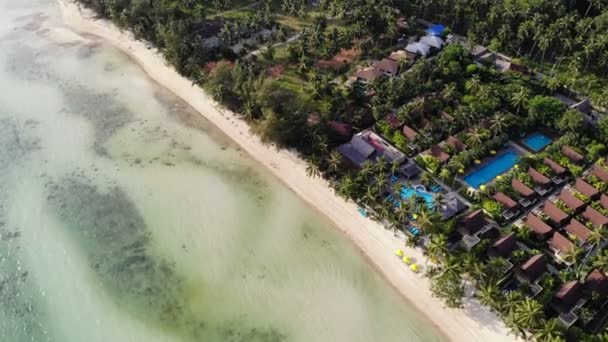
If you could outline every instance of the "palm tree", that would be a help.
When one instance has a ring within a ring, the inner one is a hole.
[[[551,319],[546,321],[533,333],[534,337],[537,342],[554,342],[565,341],[563,338],[563,331],[561,327],[556,319]]]
[[[368,185],[365,195],[363,196],[363,200],[366,204],[371,206],[372,204],[376,203],[377,197],[377,193],[373,185],[369,184],[371,185]]]
[[[452,179],[452,175],[449,169],[447,168],[442,168],[438,175],[438,176],[442,181],[446,183],[450,181]]]
[[[599,268],[604,271],[608,270],[608,250],[604,250],[602,254],[599,254],[593,262],[592,265],[597,268]]]
[[[479,126],[474,126],[476,127],[472,128],[470,132],[466,133],[466,138],[465,136],[466,142],[467,144],[472,147],[476,147],[482,145],[483,142],[485,137],[485,133],[483,129]]]
[[[501,303],[500,299],[501,293],[497,285],[493,283],[489,283],[487,284],[483,284],[480,288],[479,292],[477,292],[477,296],[482,304],[488,306],[493,309],[497,309]]]
[[[309,178],[320,177],[321,173],[319,165],[320,163],[319,159],[314,155],[312,155],[308,158],[307,163],[306,174]]]
[[[406,201],[400,201],[398,206],[395,211],[397,220],[402,223],[406,222],[408,220],[410,213],[409,208]]]
[[[547,89],[552,92],[555,92],[561,85],[561,83],[559,79],[555,76],[551,76],[549,77],[545,77],[542,82]]]
[[[494,136],[496,136],[501,133],[502,133],[504,129],[508,126],[507,118],[504,114],[500,113],[496,113],[490,120],[490,130],[494,131]]]
[[[455,83],[450,83],[445,85],[441,93],[442,98],[448,103],[451,103],[457,95],[457,88]]]
[[[334,173],[338,171],[341,164],[342,160],[341,154],[337,151],[336,150],[332,150],[329,155],[327,159],[328,167],[329,171],[334,172]]]
[[[604,229],[597,226],[594,226],[591,231],[591,232],[588,237],[587,241],[588,241],[597,248],[601,243],[602,241],[606,239],[607,235],[607,233]]]
[[[525,298],[524,300],[516,304],[515,304],[513,320],[522,328],[526,330],[530,330],[538,328],[542,324],[544,315],[543,307],[538,301],[529,298]]]
[[[425,172],[421,177],[420,182],[427,188],[434,184],[434,179],[432,175],[428,172]]]
[[[571,264],[576,263],[577,260],[582,251],[581,248],[575,245],[566,252],[563,256],[564,261]]]
[[[516,109],[516,114],[519,114],[519,111],[527,106],[527,103],[530,96],[529,91],[528,89],[522,86],[517,92],[515,92],[511,95],[510,102],[512,106]]]
[[[355,184],[350,176],[345,176],[342,180],[339,185],[338,194],[347,200],[351,198],[355,189]]]
[[[433,196],[433,207],[436,210],[441,207],[444,203],[445,199],[444,195],[441,193],[435,193]]]
[[[429,210],[422,206],[418,213],[418,217],[416,220],[419,226],[425,233],[429,233],[433,231],[437,225],[439,221],[438,214]]]

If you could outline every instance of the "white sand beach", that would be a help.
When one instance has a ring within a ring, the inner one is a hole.
[[[429,282],[423,275],[425,258],[419,250],[405,247],[402,239],[396,237],[377,223],[363,217],[358,213],[356,205],[336,196],[325,180],[319,179],[311,179],[306,176],[306,164],[296,153],[284,150],[277,151],[276,147],[265,145],[250,132],[248,125],[235,114],[222,108],[198,86],[193,86],[191,81],[181,76],[170,66],[166,64],[163,58],[157,51],[144,42],[135,40],[129,32],[123,32],[110,22],[96,19],[90,11],[80,8],[69,0],[58,0],[66,25],[75,32],[98,36],[126,53],[137,62],[151,78],[180,97],[230,137],[254,158],[269,169],[303,199],[326,216],[357,245],[361,251],[402,295],[433,322],[451,341],[488,341],[497,342],[517,340],[507,329],[497,316],[474,300],[465,300],[465,309],[459,310],[446,309],[442,302],[432,297]],[[422,272],[415,274],[393,254],[398,247],[423,268]]]

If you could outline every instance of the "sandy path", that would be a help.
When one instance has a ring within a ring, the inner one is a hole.
[[[121,31],[108,21],[94,19],[89,11],[80,9],[69,0],[58,0],[66,24],[75,31],[98,36],[130,55],[144,70],[153,79],[187,102],[236,142],[254,158],[267,167],[280,179],[301,197],[325,215],[352,240],[377,268],[404,297],[423,313],[453,341],[469,342],[474,341],[492,342],[515,341],[515,337],[509,334],[503,323],[492,313],[474,300],[465,300],[465,309],[459,310],[446,309],[440,301],[432,297],[428,280],[421,275],[412,273],[393,253],[395,249],[401,248],[418,263],[424,265],[425,259],[420,250],[404,247],[403,240],[396,237],[377,223],[363,217],[358,213],[356,205],[337,197],[330,188],[325,180],[306,178],[306,163],[295,154],[287,150],[278,151],[273,147],[262,144],[258,138],[250,133],[248,125],[231,112],[220,108],[200,87],[193,86],[191,81],[181,76],[171,67],[166,64],[162,56],[143,42],[134,40],[131,34]]]

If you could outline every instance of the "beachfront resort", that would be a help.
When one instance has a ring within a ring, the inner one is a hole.
[[[608,154],[608,98],[607,11],[593,2],[484,3],[427,1],[397,2],[386,0],[335,0],[321,1],[271,0],[213,1],[211,6],[173,7],[142,20],[137,7],[91,0],[81,0],[99,13],[162,48],[166,59],[181,73],[209,91],[215,100],[241,115],[265,143],[296,150],[308,162],[307,175],[326,178],[339,196],[358,204],[359,214],[380,221],[406,244],[422,249],[430,261],[413,263],[401,250],[394,251],[412,270],[430,277],[433,294],[455,309],[461,307],[466,292],[500,315],[515,335],[539,341],[576,341],[602,338],[608,318],[608,170],[605,159]],[[180,23],[168,27],[164,21]]]

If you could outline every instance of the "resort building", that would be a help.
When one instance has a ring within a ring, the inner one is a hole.
[[[549,238],[553,232],[553,229],[547,224],[537,216],[530,212],[525,219],[525,224],[534,234],[537,240],[543,241]]]
[[[382,72],[385,76],[390,77],[396,76],[398,74],[399,70],[399,63],[394,60],[386,58],[385,58],[375,64],[374,68]]]
[[[529,168],[527,172],[527,173],[532,179],[535,185],[534,189],[539,195],[544,196],[550,189],[552,184],[551,180],[533,168]]]
[[[400,151],[391,145],[381,137],[370,130],[365,130],[352,137],[351,141],[338,147],[337,150],[343,157],[345,161],[352,167],[357,169],[361,169],[366,161],[376,162],[378,158],[383,157],[390,163],[401,165],[407,157]]]
[[[452,148],[455,152],[461,152],[467,149],[467,145],[466,145],[457,138],[454,136],[449,136],[446,140],[446,144]]]
[[[421,43],[429,46],[436,49],[441,49],[445,43],[440,37],[436,36],[430,36],[428,35],[423,37],[418,41]]]
[[[573,262],[573,260],[569,261],[570,262],[566,261],[568,254],[572,252],[575,247],[573,243],[560,233],[557,232],[556,231],[548,242],[549,247],[554,254],[555,259],[560,262],[564,262],[568,263]]]
[[[520,204],[502,192],[498,192],[493,195],[493,199],[500,203],[503,209],[502,217],[506,220],[509,220],[514,217],[518,215],[519,213]]]
[[[561,184],[564,180],[566,176],[567,172],[567,170],[562,166],[557,163],[551,159],[546,157],[545,159],[544,157],[543,163],[551,169],[554,175],[552,179],[552,181],[556,184]]]
[[[584,284],[585,286],[585,291],[589,297],[593,297],[594,295],[598,295],[603,298],[608,297],[608,277],[605,273],[598,269],[594,269],[587,277]]]
[[[604,194],[602,194],[600,198],[600,203],[603,208],[607,210],[608,210],[608,196]]]
[[[422,151],[422,155],[427,155],[431,156],[435,158],[441,163],[445,163],[450,157],[450,155],[444,151],[443,151],[439,145],[432,145],[429,149],[423,152]]]
[[[529,284],[535,283],[545,272],[547,268],[547,264],[545,256],[543,254],[539,254],[531,257],[525,262],[520,266],[516,272],[516,276],[519,281]]]
[[[507,259],[510,257],[513,252],[517,247],[517,239],[514,233],[509,234],[501,236],[492,244],[488,250],[488,257],[501,257]]]
[[[408,52],[419,55],[425,57],[429,54],[431,47],[428,45],[418,42],[414,42],[416,43],[411,43],[406,46],[405,49]]]
[[[531,205],[534,201],[535,192],[522,182],[514,177],[511,182],[512,187],[521,197],[520,202],[519,202],[522,206],[527,207]]]
[[[383,73],[383,72],[373,67],[368,67],[358,71],[355,73],[356,81],[361,84],[367,85],[371,84],[384,74]]]
[[[447,220],[453,217],[467,209],[468,207],[459,197],[456,192],[451,191],[446,194],[440,206],[439,211],[441,214],[443,219]]]
[[[583,212],[582,217],[586,220],[590,222],[594,225],[600,227],[604,227],[604,228],[608,226],[608,218],[606,217],[590,206],[587,206]]]
[[[568,222],[569,215],[562,210],[556,205],[547,200],[543,205],[542,212],[547,216],[554,227],[558,228],[562,226]]]
[[[577,164],[581,163],[584,159],[584,158],[581,154],[576,151],[571,147],[564,145],[561,150],[562,154],[563,154],[572,162]]]
[[[564,327],[571,327],[579,318],[574,312],[577,309],[581,307],[585,304],[585,300],[581,300],[583,289],[583,285],[578,280],[574,280],[562,284],[556,293],[550,305],[559,315],[558,318]]]
[[[608,169],[605,168],[601,166],[596,163],[597,164],[594,164],[591,170],[591,173],[599,179],[604,182],[608,182]]]
[[[590,235],[591,235],[591,231],[584,225],[575,219],[571,219],[570,222],[564,229],[570,236],[576,237],[577,241],[578,241],[579,245],[584,245],[587,241]]]
[[[585,204],[585,203],[572,194],[568,189],[562,189],[558,197],[559,200],[564,203],[565,206],[572,210],[574,214],[580,213],[583,208],[584,208]]]
[[[599,191],[579,177],[580,178],[576,178],[574,186],[575,190],[577,191],[588,198],[592,200],[594,200],[598,199],[599,195]]]

